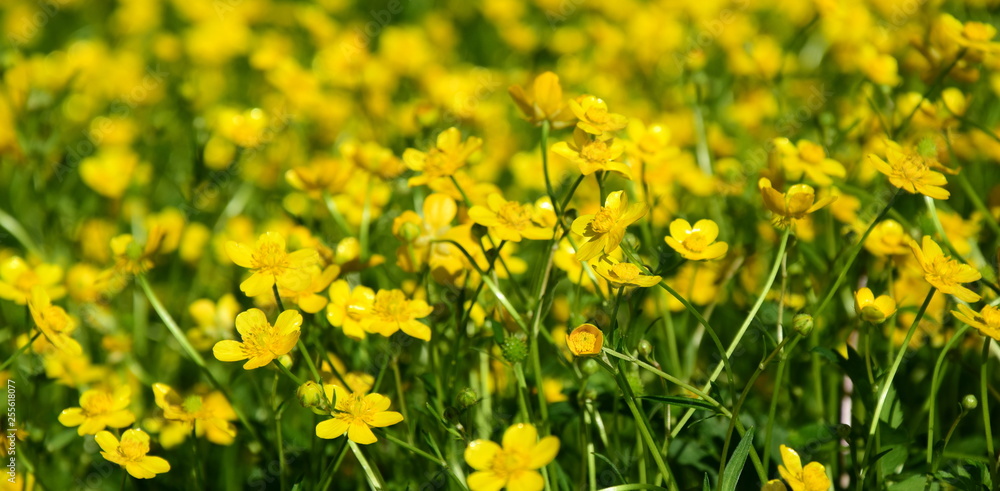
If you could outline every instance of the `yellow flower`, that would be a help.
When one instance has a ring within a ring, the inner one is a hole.
[[[547,403],[552,404],[560,402],[565,402],[569,400],[569,397],[563,393],[564,384],[560,380],[547,377],[543,379],[542,390]]]
[[[877,299],[869,288],[862,288],[854,293],[856,303],[855,306],[856,312],[860,315],[862,319],[868,322],[877,324],[882,322],[896,311],[896,303],[894,299],[887,295],[881,295]]]
[[[231,336],[235,319],[241,308],[234,295],[227,293],[214,302],[209,299],[197,299],[189,306],[188,311],[195,323],[195,327],[187,331],[188,338],[197,350],[208,350],[218,341]]]
[[[107,460],[123,467],[129,474],[138,479],[147,479],[170,470],[170,465],[165,459],[147,455],[150,448],[148,434],[139,429],[131,429],[124,432],[120,442],[111,432],[103,431],[97,434],[95,439],[102,450],[101,455]]]
[[[537,76],[533,82],[530,95],[519,85],[510,86],[508,91],[518,108],[529,122],[536,125],[541,125],[543,121],[548,120],[553,129],[561,129],[571,126],[576,120],[576,116],[564,106],[562,89],[557,75],[552,72],[548,71]]]
[[[863,246],[870,252],[881,257],[906,254],[909,250],[908,245],[911,239],[900,224],[896,221],[891,219],[884,219],[873,228]]]
[[[349,392],[341,387],[334,385],[325,385],[324,387],[328,400],[336,402],[332,418],[317,424],[315,430],[316,437],[327,439],[337,438],[346,433],[349,439],[353,442],[366,445],[376,442],[377,438],[371,430],[372,427],[384,427],[396,424],[403,420],[403,416],[398,412],[388,410],[391,403],[390,399],[380,394],[374,393],[366,395],[360,392]]]
[[[327,157],[317,157],[305,165],[294,167],[285,172],[285,179],[292,187],[306,192],[311,198],[316,199],[320,198],[323,192],[336,193],[344,189],[351,181],[351,175],[355,169],[350,163]]]
[[[302,315],[297,310],[287,310],[281,313],[273,326],[268,321],[263,311],[253,308],[238,315],[235,322],[236,328],[244,342],[229,340],[218,341],[213,348],[214,356],[221,361],[235,361],[248,360],[242,367],[247,370],[263,367],[277,358],[290,352],[299,339]]]
[[[642,274],[639,267],[629,262],[619,262],[613,259],[609,256],[604,256],[594,267],[598,274],[610,282],[616,287],[628,286],[639,287],[649,287],[658,284],[661,280],[661,276],[653,276]]]
[[[361,321],[361,328],[370,333],[377,333],[387,337],[400,330],[411,336],[428,342],[431,337],[431,328],[417,320],[430,314],[434,309],[421,299],[408,300],[402,290],[394,289],[392,290],[380,290],[375,296],[372,306],[365,314]]]
[[[577,260],[586,261],[603,254],[609,254],[618,248],[623,238],[627,227],[644,216],[647,211],[646,205],[642,203],[629,204],[627,195],[622,191],[617,191],[609,194],[605,201],[605,205],[595,214],[582,215],[575,220],[572,225],[572,232],[583,237],[585,241],[579,244],[575,256]]]
[[[777,479],[770,480],[762,486],[761,491],[787,491],[787,489],[781,481]]]
[[[237,419],[236,413],[224,395],[218,390],[205,395],[191,395],[184,399],[171,387],[161,383],[154,383],[153,388],[155,403],[163,412],[163,418],[169,421],[181,423],[184,430],[183,435],[190,434],[192,424],[197,437],[205,436],[210,442],[221,445],[229,445],[234,441],[236,434],[236,426],[231,422]]]
[[[295,290],[279,288],[279,294],[282,298],[286,298],[290,299],[298,305],[301,310],[310,313],[316,313],[323,309],[327,304],[328,300],[326,296],[318,294],[327,288],[330,284],[340,273],[340,267],[336,265],[331,265],[320,271],[317,265],[309,268],[311,280],[307,286],[300,290]]]
[[[482,147],[482,140],[477,137],[469,137],[464,144],[461,140],[461,132],[454,126],[438,134],[436,141],[436,146],[425,153],[409,147],[403,154],[403,160],[407,167],[422,174],[409,179],[407,183],[410,187],[427,184],[433,180],[454,175],[458,170],[465,166],[467,158]]]
[[[631,180],[631,170],[627,165],[616,160],[624,154],[625,146],[616,139],[610,138],[606,140],[591,138],[584,130],[576,129],[573,134],[573,140],[569,142],[559,142],[552,146],[552,151],[559,155],[576,164],[583,175],[589,175],[599,171],[614,171]]]
[[[113,391],[103,389],[91,389],[83,392],[79,400],[80,406],[66,409],[61,412],[58,419],[61,424],[68,427],[78,426],[78,435],[95,434],[109,426],[113,428],[122,428],[131,425],[135,420],[135,416],[128,408],[131,402],[129,387],[124,385],[117,388]]]
[[[601,139],[607,139],[611,137],[613,132],[623,129],[627,126],[628,121],[625,116],[608,112],[607,104],[601,99],[591,95],[586,95],[576,99],[572,99],[568,101],[569,108],[578,119],[577,128],[582,130]]]
[[[74,322],[62,307],[52,305],[46,289],[36,285],[32,290],[32,296],[28,303],[30,313],[35,324],[44,337],[36,340],[35,344],[49,343],[68,354],[82,354],[82,347],[70,335],[76,326]],[[43,351],[42,346],[35,346],[36,351]]]
[[[715,242],[719,232],[718,226],[714,221],[706,219],[699,220],[693,227],[689,222],[683,219],[676,219],[669,225],[670,236],[665,237],[665,242],[683,257],[690,260],[707,260],[720,258],[725,255],[728,249],[728,244],[724,242]]]
[[[469,444],[464,453],[465,460],[475,471],[466,478],[471,491],[496,491],[504,487],[510,490],[523,491],[540,491],[544,486],[544,481],[538,470],[552,462],[558,453],[560,445],[559,439],[554,436],[548,436],[538,440],[537,430],[532,424],[514,424],[506,430],[502,439],[502,446],[488,440],[477,439]]]
[[[375,300],[375,294],[373,290],[367,287],[359,285],[351,289],[346,280],[337,280],[330,285],[329,294],[331,301],[327,306],[326,316],[328,321],[335,327],[341,327],[346,336],[359,340],[366,338],[366,333],[362,326],[362,321],[373,305]]]
[[[567,347],[574,356],[586,356],[597,355],[601,353],[604,339],[603,332],[593,324],[582,324],[574,329],[568,336],[566,340]]]
[[[295,291],[306,289],[312,281],[309,268],[318,261],[318,255],[314,249],[303,249],[287,254],[284,238],[277,233],[267,232],[260,236],[253,248],[233,241],[227,242],[225,246],[226,251],[232,261],[239,266],[250,269],[253,275],[241,283],[240,288],[246,295],[251,297],[271,292],[272,285]]]
[[[984,306],[978,314],[965,304],[958,304],[958,311],[951,311],[956,318],[969,325],[977,329],[983,335],[989,336],[995,340],[1000,341],[1000,308],[988,305]]]
[[[93,155],[83,160],[79,166],[81,180],[89,187],[103,196],[110,198],[117,199],[122,197],[132,180],[132,176],[140,165],[139,156],[127,146],[114,145],[103,147]]]
[[[794,491],[828,491],[831,486],[831,482],[823,465],[817,462],[811,462],[803,467],[799,456],[793,449],[781,444],[780,451],[784,465],[779,465],[779,472],[783,478]]]
[[[974,292],[962,286],[962,284],[976,281],[981,278],[981,274],[969,265],[954,260],[949,256],[944,255],[940,246],[928,236],[924,236],[922,240],[922,248],[914,241],[910,241],[910,246],[919,264],[923,270],[925,280],[943,293],[953,295],[965,302],[978,302],[981,297]]]
[[[773,188],[769,179],[761,178],[758,183],[765,206],[776,215],[776,226],[785,227],[794,224],[794,220],[801,219],[825,206],[835,200],[837,196],[829,196],[817,202],[814,188],[805,184],[797,184],[790,187],[787,193],[781,193]]]
[[[499,193],[488,196],[487,207],[477,205],[472,207],[468,212],[469,217],[476,223],[487,227],[492,234],[502,240],[518,242],[523,238],[534,240],[542,240],[551,239],[553,235],[553,229],[541,226],[541,216],[531,204],[523,204],[505,200]]]
[[[774,141],[781,158],[781,162],[785,172],[789,179],[798,180],[804,176],[820,186],[828,186],[834,182],[831,177],[846,177],[846,170],[842,164],[835,160],[828,158],[824,149],[821,145],[805,140],[800,140],[794,145],[786,138],[779,138]]]
[[[997,31],[995,27],[990,24],[972,21],[963,23],[949,14],[942,14],[938,20],[943,28],[944,34],[957,45],[975,52],[988,53],[994,53],[1000,50],[1000,43],[991,42]]]
[[[935,199],[947,200],[951,194],[941,186],[947,185],[947,180],[942,173],[930,169],[939,166],[935,161],[931,161],[920,155],[899,150],[890,145],[886,150],[887,162],[883,160],[874,154],[868,154],[868,159],[877,170],[888,177],[890,182],[896,187],[903,189],[912,194],[922,194]]]
[[[62,284],[63,271],[60,266],[51,264],[39,264],[33,268],[25,260],[17,256],[11,256],[0,262],[0,298],[10,300],[20,305],[27,304],[32,295],[33,287],[38,286],[43,287],[50,298],[58,299],[64,296],[66,291]]]
[[[362,144],[350,141],[343,144],[339,147],[341,155],[357,167],[386,180],[396,177],[406,169],[404,165],[390,150],[372,142],[366,142]]]
[[[154,266],[153,257],[159,251],[166,231],[161,227],[152,227],[149,231],[144,245],[140,245],[131,234],[122,234],[114,237],[110,240],[110,245],[115,262],[113,272],[119,275],[113,280],[122,281],[124,276],[144,273]]]

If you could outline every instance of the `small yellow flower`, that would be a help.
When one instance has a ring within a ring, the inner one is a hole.
[[[779,138],[774,141],[781,158],[781,163],[788,178],[794,180],[800,179],[804,176],[819,186],[828,186],[833,183],[832,177],[838,177],[842,178],[846,176],[846,170],[841,163],[828,157],[824,149],[821,145],[805,140],[800,140],[794,145],[786,138]]]
[[[217,302],[204,298],[196,300],[189,306],[188,311],[196,326],[187,331],[187,337],[195,348],[201,351],[208,350],[218,341],[231,336],[236,316],[240,313],[241,307],[233,294],[227,293],[219,298]]]
[[[956,318],[969,325],[977,329],[983,335],[989,336],[995,340],[1000,341],[1000,308],[988,305],[984,306],[978,314],[965,304],[958,304],[958,311],[951,311]]]
[[[605,140],[593,138],[582,130],[576,129],[573,135],[573,140],[569,142],[559,142],[552,146],[552,151],[577,165],[582,175],[590,175],[598,171],[614,171],[631,180],[631,171],[627,164],[617,161],[625,151],[624,145],[616,139],[612,138]]]
[[[237,415],[229,402],[221,392],[216,391],[203,395],[191,395],[184,399],[171,387],[161,383],[154,383],[153,388],[155,403],[163,412],[163,418],[169,421],[181,423],[184,430],[183,435],[190,434],[192,424],[197,437],[204,437],[210,442],[221,445],[229,445],[234,441],[236,434],[236,426],[231,422],[237,420]]]
[[[995,53],[1000,51],[1000,43],[992,42],[997,32],[996,28],[990,24],[972,21],[963,23],[951,15],[942,13],[938,20],[943,28],[944,34],[957,45],[975,52],[986,53]]]
[[[375,299],[375,292],[370,288],[360,285],[351,288],[346,280],[337,280],[330,285],[329,292],[330,302],[327,306],[326,313],[327,320],[335,327],[341,327],[345,335],[354,339],[363,339],[367,336],[362,326],[362,321],[364,317],[371,309]]]
[[[862,319],[868,322],[877,324],[882,322],[896,311],[896,303],[894,299],[887,295],[881,295],[877,299],[869,288],[862,288],[854,293],[856,303],[855,306],[856,312],[860,315]]]
[[[828,491],[831,486],[831,481],[827,475],[825,467],[817,462],[811,462],[803,467],[799,456],[796,451],[784,445],[780,445],[780,451],[784,465],[779,465],[779,472],[783,478],[794,491]]]
[[[508,91],[518,108],[529,122],[537,126],[548,120],[553,129],[564,129],[576,123],[576,116],[564,106],[562,89],[557,75],[552,72],[548,71],[537,76],[533,82],[530,95],[519,85],[510,86]]]
[[[728,250],[728,243],[715,241],[719,233],[718,225],[712,220],[704,219],[697,221],[694,226],[684,219],[676,219],[669,225],[670,236],[665,237],[665,242],[683,257],[690,260],[707,260],[720,258],[725,255]]]
[[[571,228],[574,233],[583,237],[584,241],[579,244],[575,256],[578,261],[587,261],[601,254],[609,254],[618,248],[623,238],[627,227],[644,216],[647,211],[646,205],[642,203],[629,204],[627,195],[622,191],[617,191],[609,194],[605,200],[605,204],[597,214],[582,215],[574,221]]]
[[[135,416],[128,408],[131,402],[129,387],[122,385],[113,391],[102,389],[91,389],[84,392],[79,399],[80,407],[64,409],[58,417],[60,423],[68,427],[78,426],[78,435],[95,434],[109,426],[113,428],[122,428],[131,425],[135,420]]]
[[[321,271],[317,266],[310,268],[310,275],[311,279],[308,285],[301,290],[294,290],[279,288],[279,295],[283,298],[288,298],[298,305],[301,310],[308,313],[317,313],[326,306],[328,301],[327,297],[318,293],[325,290],[340,273],[340,267],[336,265],[330,265]]]
[[[115,260],[114,271],[120,276],[116,279],[122,280],[121,275],[132,275],[144,273],[154,266],[153,257],[160,251],[166,230],[161,227],[154,227],[148,230],[145,245],[140,245],[131,234],[123,234],[113,237],[109,243]]]
[[[324,385],[328,401],[336,401],[332,418],[317,424],[315,431],[317,437],[325,439],[332,439],[337,438],[346,433],[348,438],[353,442],[366,445],[374,443],[378,440],[370,428],[374,427],[384,427],[396,424],[403,420],[403,416],[398,412],[388,410],[391,403],[390,399],[378,393],[366,394],[359,392],[349,392],[341,387],[334,385]]]
[[[642,274],[641,269],[636,265],[629,262],[619,262],[613,259],[609,256],[604,256],[594,267],[598,274],[610,282],[615,287],[629,286],[636,287],[650,287],[658,284],[661,280],[660,276],[653,276]]]
[[[899,222],[891,219],[884,219],[875,226],[864,243],[864,247],[870,252],[878,256],[889,256],[902,255],[909,252],[908,245],[911,239]]]
[[[949,256],[945,256],[939,245],[932,240],[930,236],[924,236],[922,240],[922,247],[917,245],[916,241],[911,241],[910,246],[913,253],[924,272],[925,280],[943,293],[951,294],[965,302],[978,302],[981,297],[974,292],[962,286],[962,284],[981,280],[981,274],[969,265],[954,260]]]
[[[302,315],[297,310],[287,310],[281,313],[272,327],[262,310],[253,308],[238,315],[235,322],[236,328],[244,342],[229,340],[218,341],[213,348],[213,353],[218,360],[226,362],[248,360],[242,367],[249,370],[265,366],[277,358],[290,352],[299,339]]]
[[[438,134],[436,141],[436,146],[426,153],[412,148],[407,149],[403,155],[403,160],[407,167],[422,174],[409,179],[407,184],[411,187],[426,184],[437,179],[454,175],[458,170],[465,166],[467,158],[482,147],[482,140],[477,137],[469,137],[464,144],[461,140],[461,132],[454,126]]]
[[[101,455],[107,460],[123,467],[129,474],[138,479],[147,479],[170,470],[170,464],[163,458],[147,455],[150,448],[148,434],[139,429],[131,429],[124,432],[120,442],[111,432],[103,431],[97,434],[95,439],[102,450]]]
[[[29,310],[36,326],[45,338],[36,340],[36,344],[47,342],[68,354],[82,354],[82,348],[77,341],[70,336],[75,327],[75,323],[62,307],[52,305],[48,294],[45,288],[37,285],[32,289],[32,296],[28,303]],[[41,346],[35,346],[36,351],[42,351]]]
[[[608,112],[606,101],[591,95],[586,95],[576,99],[568,100],[569,107],[579,120],[576,127],[601,139],[611,138],[613,132],[626,128],[628,121],[625,116]]]
[[[33,267],[20,257],[16,256],[11,256],[0,262],[0,299],[11,300],[20,305],[27,304],[32,295],[32,291],[35,286],[42,286],[51,299],[58,299],[64,296],[67,290],[62,286],[63,272],[61,266],[50,264],[39,264]]]
[[[930,169],[940,167],[935,161],[931,161],[927,158],[915,153],[904,152],[890,145],[886,150],[887,162],[873,154],[868,154],[868,159],[877,170],[888,177],[891,184],[912,194],[922,194],[935,199],[946,200],[951,194],[941,186],[948,184],[944,174]]]
[[[400,330],[411,336],[428,342],[431,337],[431,328],[417,320],[430,314],[434,310],[424,301],[419,299],[409,300],[401,290],[394,289],[392,290],[380,290],[375,296],[372,306],[364,315],[361,321],[361,328],[370,333],[377,333],[388,337]]]
[[[321,197],[323,192],[335,193],[339,192],[351,182],[351,176],[354,171],[355,167],[346,162],[327,157],[317,157],[305,165],[297,166],[290,169],[285,173],[285,179],[292,187],[306,192],[310,198],[317,199]]]
[[[232,261],[239,266],[250,269],[253,275],[241,283],[240,288],[246,295],[252,297],[270,292],[275,283],[281,288],[297,291],[307,288],[312,280],[309,267],[318,262],[318,255],[314,249],[303,249],[290,253],[286,252],[285,239],[275,232],[267,232],[259,237],[253,248],[233,241],[227,242],[225,246],[227,253]]]
[[[544,486],[544,481],[538,470],[552,462],[558,453],[560,445],[559,439],[554,436],[548,436],[538,440],[537,430],[532,424],[514,424],[506,430],[502,439],[502,446],[488,440],[477,439],[469,444],[464,453],[465,460],[475,471],[466,478],[471,491],[495,491],[505,487],[510,490],[525,491],[540,491]]]
[[[553,229],[541,225],[541,216],[531,204],[522,204],[506,200],[499,194],[494,193],[489,196],[487,202],[488,206],[474,206],[469,210],[468,215],[474,222],[487,227],[492,234],[502,240],[519,242],[524,238],[532,240],[542,240],[551,239],[553,235]]]
[[[765,206],[776,215],[776,226],[785,227],[794,224],[794,220],[801,219],[807,215],[818,210],[837,199],[837,196],[829,196],[817,202],[814,188],[805,184],[797,184],[790,187],[787,193],[781,193],[773,188],[769,179],[761,178],[758,183]]]
[[[593,324],[582,324],[577,327],[567,336],[566,343],[571,353],[575,356],[590,356],[600,354],[603,347],[604,337],[602,331]]]

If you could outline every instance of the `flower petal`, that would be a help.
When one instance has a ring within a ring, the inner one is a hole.
[[[502,445],[505,450],[518,449],[528,453],[534,448],[537,442],[537,429],[531,424],[520,423],[509,427],[504,433],[502,441]]]
[[[317,437],[325,439],[333,439],[341,436],[348,431],[349,424],[341,419],[332,418],[316,424],[315,433]]]
[[[479,439],[469,443],[464,452],[465,461],[474,469],[479,470],[483,470],[490,469],[495,456],[501,451],[501,447],[497,443],[487,440]]]

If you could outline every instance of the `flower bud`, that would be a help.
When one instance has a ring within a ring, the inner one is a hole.
[[[327,403],[324,398],[323,388],[314,381],[307,381],[298,387],[296,394],[298,400],[303,407],[311,409],[318,414],[327,414],[328,410]]]
[[[962,399],[962,406],[964,410],[968,411],[972,411],[978,407],[978,401],[975,395],[969,394]]]
[[[477,403],[479,399],[477,393],[473,389],[469,388],[465,388],[460,391],[456,397],[456,402],[457,406],[461,409],[465,409]]]
[[[793,322],[792,322],[794,330],[803,336],[809,335],[813,329],[814,325],[813,316],[806,314],[798,314],[793,317]]]
[[[514,363],[518,363],[522,362],[526,359],[528,352],[527,346],[524,340],[517,336],[508,336],[505,340],[501,347],[503,358],[509,362]]]
[[[642,339],[638,344],[637,349],[641,356],[648,357],[652,352],[652,347],[650,342],[646,339]]]
[[[412,222],[406,222],[401,225],[399,231],[399,235],[403,241],[408,243],[413,241],[419,237],[421,233],[420,227]]]
[[[592,375],[598,372],[600,368],[598,363],[592,359],[587,359],[583,361],[580,367],[582,372],[587,375]]]

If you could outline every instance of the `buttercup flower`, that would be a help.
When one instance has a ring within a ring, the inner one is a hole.
[[[715,241],[719,233],[718,225],[712,220],[704,219],[697,221],[694,226],[684,219],[676,219],[670,225],[670,236],[665,237],[665,242],[683,257],[690,260],[707,260],[720,258],[725,255],[728,249],[728,243]]]
[[[603,332],[593,324],[582,324],[576,328],[567,336],[566,343],[570,351],[576,356],[588,356],[600,354],[603,347]]]
[[[800,140],[794,145],[786,138],[778,138],[775,142],[778,151],[782,157],[781,162],[788,178],[794,180],[800,179],[804,176],[819,186],[828,186],[833,183],[832,177],[838,177],[842,178],[846,176],[846,170],[841,163],[828,157],[825,150],[821,145],[805,140]]]
[[[877,170],[888,177],[893,186],[903,189],[912,194],[922,194],[935,199],[946,200],[951,194],[941,186],[947,185],[947,180],[942,173],[930,169],[934,166],[927,158],[915,153],[904,152],[891,145],[886,150],[887,162],[873,154],[868,154],[868,159]]]
[[[594,267],[598,274],[610,282],[617,287],[625,286],[640,287],[649,287],[657,284],[663,279],[659,276],[653,276],[642,274],[641,269],[636,265],[629,262],[619,262],[613,259],[609,256],[604,256]]]
[[[113,391],[102,389],[91,389],[84,392],[79,399],[80,407],[64,409],[58,417],[60,423],[69,427],[78,426],[78,435],[95,434],[109,426],[113,428],[122,428],[131,425],[135,420],[135,416],[128,408],[131,402],[129,386],[121,385]]]
[[[575,256],[577,260],[586,261],[603,254],[609,254],[618,248],[623,238],[627,227],[645,215],[647,211],[646,205],[642,203],[629,204],[627,196],[623,191],[617,191],[609,194],[606,199],[605,204],[598,213],[579,216],[572,224],[572,232],[583,237],[584,241],[579,243]]]
[[[862,319],[871,323],[881,323],[896,311],[896,303],[894,299],[887,295],[881,295],[877,299],[869,288],[862,288],[855,292],[855,309]]]
[[[828,491],[831,486],[831,482],[823,465],[817,462],[811,462],[803,467],[799,456],[793,449],[781,444],[780,451],[784,465],[779,465],[779,472],[783,478],[794,491]]]
[[[981,280],[981,274],[969,265],[962,263],[944,255],[939,245],[928,236],[923,236],[921,248],[915,241],[910,241],[910,246],[916,259],[923,270],[925,280],[943,293],[951,294],[965,302],[978,302],[981,297],[974,292],[962,286],[962,284]]]
[[[773,188],[769,179],[761,178],[758,183],[765,206],[776,215],[776,226],[785,227],[794,224],[794,220],[801,219],[807,215],[820,209],[835,200],[837,196],[829,196],[817,202],[814,189],[810,186],[805,184],[797,184],[790,187],[787,193],[781,193]]]
[[[346,336],[356,339],[363,339],[367,336],[362,326],[362,321],[375,302],[375,292],[371,289],[362,285],[358,285],[352,289],[345,280],[337,280],[330,285],[329,294],[331,301],[327,306],[326,313],[327,320],[335,327],[341,327]]]
[[[101,455],[107,460],[123,467],[129,474],[138,479],[147,479],[170,470],[170,464],[163,458],[147,455],[150,449],[148,434],[139,429],[131,429],[124,432],[120,442],[112,433],[105,431],[98,433],[95,438],[102,450]]]
[[[263,367],[282,355],[287,354],[296,344],[299,338],[302,315],[297,310],[287,310],[281,313],[273,326],[268,321],[263,311],[254,308],[237,315],[235,323],[236,327],[244,342],[225,340],[217,342],[213,349],[214,356],[221,361],[235,361],[248,360],[242,367],[247,370]]]
[[[516,424],[506,430],[502,439],[502,446],[488,440],[477,439],[467,446],[464,455],[466,462],[476,471],[468,476],[467,482],[471,491],[496,491],[505,487],[510,490],[523,491],[540,491],[544,486],[543,478],[538,470],[550,463],[558,454],[560,442],[556,436],[548,436],[538,440],[537,430],[531,424]]]
[[[461,139],[461,132],[453,126],[437,135],[436,146],[425,153],[415,149],[409,148],[403,153],[403,161],[410,169],[421,173],[420,175],[410,178],[407,183],[410,187],[426,184],[433,180],[454,175],[456,171],[465,166],[467,158],[482,147],[482,140],[477,137],[470,137],[463,143]]]
[[[864,247],[870,252],[878,256],[889,256],[902,255],[909,252],[909,247],[910,237],[899,222],[887,218],[875,225],[865,242]]]
[[[70,336],[76,325],[62,307],[52,305],[46,289],[40,286],[35,286],[32,291],[32,296],[28,303],[29,310],[35,325],[43,335],[45,340],[57,348],[69,354],[80,354],[82,349],[79,343]]]
[[[562,89],[557,75],[552,72],[548,71],[537,76],[533,82],[530,95],[519,85],[512,86],[507,90],[518,108],[527,120],[536,126],[547,120],[554,129],[562,129],[573,125],[576,121],[576,116],[564,106]]]
[[[380,334],[387,337],[400,330],[411,336],[428,342],[431,337],[431,328],[417,320],[430,314],[434,310],[425,301],[417,299],[409,300],[401,290],[394,289],[392,290],[381,290],[376,294],[373,305],[364,315],[361,321],[361,327],[367,332]]]
[[[281,288],[297,291],[306,289],[311,282],[310,267],[318,261],[316,250],[304,249],[290,253],[286,252],[285,239],[276,233],[268,232],[259,237],[253,248],[233,241],[226,242],[225,249],[231,260],[239,266],[250,269],[253,275],[241,283],[240,288],[246,295],[252,297],[270,292],[275,283]]]
[[[519,242],[524,238],[532,240],[544,240],[552,238],[553,232],[551,228],[542,226],[538,223],[540,218],[532,204],[523,204],[505,200],[500,194],[491,194],[488,198],[488,206],[474,206],[468,211],[469,216],[474,222],[487,227],[492,234],[502,240]]]
[[[984,306],[979,313],[976,312],[966,305],[962,304],[958,304],[958,311],[951,311],[956,318],[969,325],[975,328],[983,335],[988,336],[996,340],[1000,341],[1000,308],[988,305]]]
[[[614,171],[629,179],[633,178],[629,166],[617,160],[625,151],[624,145],[616,139],[611,138],[604,140],[591,138],[584,130],[576,129],[573,135],[573,140],[569,142],[559,142],[552,146],[552,151],[577,165],[582,175],[590,175],[598,171]]]
[[[42,286],[51,299],[58,299],[64,296],[66,291],[62,284],[63,271],[61,267],[51,264],[42,264],[32,267],[23,259],[17,256],[12,256],[0,261],[0,299],[11,300],[20,305],[27,304],[32,295],[32,291],[35,286]]]
[[[315,431],[316,436],[325,439],[332,439],[337,438],[345,433],[352,442],[366,445],[374,443],[378,440],[370,428],[377,427],[384,427],[396,424],[402,421],[403,417],[399,412],[388,411],[391,401],[386,397],[378,393],[367,394],[356,392],[349,392],[341,387],[334,385],[324,385],[328,401],[336,401],[332,418],[317,424]]]
[[[180,395],[169,386],[161,383],[154,383],[153,388],[155,403],[163,412],[164,419],[180,423],[183,431],[178,432],[183,435],[189,434],[193,425],[196,436],[205,438],[213,443],[221,445],[229,445],[234,441],[236,434],[236,426],[231,422],[237,419],[236,413],[224,395],[220,392],[216,391],[203,395],[192,395],[182,399]]]
[[[625,116],[608,112],[607,104],[601,99],[587,94],[577,99],[568,100],[569,107],[579,120],[577,124],[578,128],[601,139],[611,138],[613,132],[626,128],[628,121]]]

